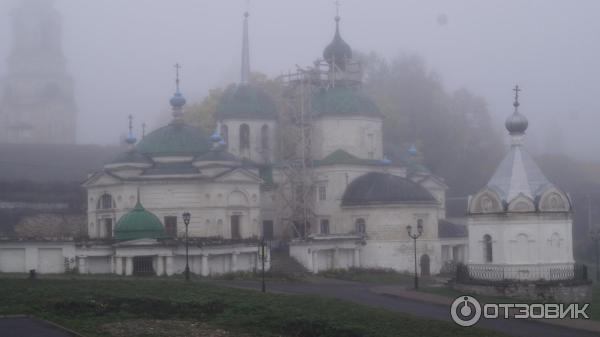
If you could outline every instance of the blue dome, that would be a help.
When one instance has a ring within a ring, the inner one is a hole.
[[[172,107],[179,108],[183,107],[186,103],[186,99],[185,98],[178,90],[170,100],[170,103]]]
[[[130,132],[127,137],[125,141],[127,142],[125,143],[131,144],[135,144],[137,141],[136,137]]]

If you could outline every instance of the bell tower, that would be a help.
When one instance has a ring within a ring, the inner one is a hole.
[[[7,72],[3,82],[4,86],[0,94],[0,141],[12,143],[55,143],[62,144],[75,143],[76,135],[76,106],[74,97],[72,80],[66,69],[66,63],[62,48],[62,31],[60,14],[54,9],[52,0],[22,0],[12,14],[13,45],[8,60]]]

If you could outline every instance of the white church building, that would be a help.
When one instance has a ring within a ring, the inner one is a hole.
[[[528,124],[527,118],[518,111],[519,104],[518,95],[520,90],[517,85],[514,112],[506,121],[506,128],[510,134],[511,144],[509,151],[486,186],[470,198],[468,208],[468,242],[469,246],[468,267],[470,276],[475,279],[488,280],[561,280],[574,278],[574,264],[572,240],[572,207],[570,197],[554,185],[548,180],[524,148],[524,139]]]
[[[171,275],[184,272],[186,264],[185,241],[189,238],[189,265],[191,272],[203,276],[258,270],[264,257],[269,268],[269,256],[260,252],[260,239],[265,238],[289,245],[289,254],[311,272],[348,268],[381,268],[412,272],[414,267],[413,243],[407,228],[423,228],[417,243],[418,272],[425,275],[438,273],[447,260],[460,262],[469,255],[470,261],[484,263],[467,246],[466,232],[445,221],[445,194],[447,187],[442,180],[417,164],[415,148],[408,151],[408,162],[394,164],[383,155],[383,116],[374,102],[362,89],[362,71],[352,56],[352,49],[341,37],[338,17],[333,41],[324,49],[322,64],[327,71],[317,73],[323,86],[311,97],[308,115],[311,142],[307,174],[311,176],[311,188],[301,191],[300,196],[311,209],[310,222],[289,224],[285,201],[298,197],[297,186],[285,183],[289,165],[275,146],[288,136],[280,127],[280,112],[272,97],[250,81],[248,14],[244,21],[244,39],[241,83],[227,88],[217,107],[218,131],[211,135],[183,120],[186,101],[180,91],[178,78],[175,95],[170,101],[174,115],[170,123],[143,136],[138,142],[130,130],[127,150],[89,176],[83,185],[87,192],[87,235],[83,238],[60,238],[52,240],[3,240],[0,244],[0,272],[26,272],[34,268],[41,273],[56,273],[74,270],[83,273]],[[551,194],[525,195],[531,202],[554,207],[556,197]],[[500,230],[483,233],[475,223],[469,224],[477,236],[490,235],[496,243],[503,238]],[[570,245],[570,236],[557,229],[559,245]],[[506,196],[490,189],[490,200],[502,203]],[[495,243],[494,261],[503,262],[501,244]],[[563,216],[567,222],[568,214],[555,212],[536,220]],[[558,201],[568,202],[568,198],[557,189]],[[186,224],[182,215],[187,212],[192,216]],[[560,253],[560,259],[568,260],[566,253]],[[508,209],[524,207],[519,203]],[[471,205],[474,215],[479,208]]]

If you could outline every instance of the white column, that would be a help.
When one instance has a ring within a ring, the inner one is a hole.
[[[312,250],[309,248],[307,252],[308,257],[307,262],[307,267],[306,265],[307,270],[312,271],[313,269],[313,261]]]
[[[361,267],[360,262],[360,249],[356,248],[354,250],[354,266],[355,268],[359,268]]]
[[[193,273],[197,275],[201,275],[202,271],[202,259],[201,255],[194,255],[192,259],[192,266],[191,268]]]
[[[208,261],[208,254],[203,254],[202,257],[201,275],[205,277],[209,276],[210,271]]]
[[[164,263],[164,257],[162,256],[157,256],[156,259],[157,271],[156,269],[157,276],[163,276],[165,272]]]
[[[115,259],[116,263],[115,262],[116,268],[116,274],[119,275],[123,275],[123,257],[118,257],[118,255]]]
[[[131,257],[126,257],[125,263],[126,275],[129,276],[133,275],[133,258]]]
[[[110,256],[108,257],[109,263],[110,274],[115,274],[115,269],[116,271],[115,264],[115,258],[114,256]]]
[[[231,272],[237,272],[237,259],[239,252],[232,252],[231,257]]]
[[[165,257],[166,261],[166,274],[167,276],[171,276],[174,274],[173,265],[173,256],[167,256]]]
[[[338,249],[337,247],[333,249],[333,254],[332,269],[338,269],[339,267],[339,247]]]
[[[318,251],[314,250],[313,249],[311,256],[313,269],[312,270],[313,273],[318,273]]]

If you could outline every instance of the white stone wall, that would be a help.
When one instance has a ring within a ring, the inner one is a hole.
[[[314,124],[312,132],[313,139],[312,148],[312,155],[314,159],[322,159],[333,152],[340,149],[349,153],[362,159],[383,159],[382,124],[383,122],[381,118],[377,118],[361,116],[324,116],[314,120]]]
[[[469,237],[469,253],[468,264],[473,265],[482,264],[504,266],[531,266],[537,270],[536,265],[552,265],[573,264],[572,229],[572,222],[569,215],[548,213],[534,214],[522,214],[514,213],[497,216],[493,215],[485,215],[471,216],[468,221]],[[485,235],[490,235],[492,239],[492,263],[486,262],[484,252],[484,243],[483,239]]]
[[[243,239],[260,235],[260,194],[259,185],[255,183],[208,182],[167,180],[154,182],[145,182],[141,184],[116,184],[108,186],[93,186],[88,188],[88,230],[91,238],[99,238],[107,236],[101,227],[103,218],[108,217],[113,218],[113,231],[120,218],[134,207],[137,200],[137,189],[140,188],[140,198],[144,207],[163,221],[165,216],[178,216],[177,228],[179,236],[184,236],[185,226],[182,219],[182,214],[187,211],[192,215],[189,227],[189,236],[208,237],[220,236],[226,238],[231,238],[231,226],[230,221],[232,215],[241,215],[240,222],[240,233]],[[97,210],[97,201],[104,193],[111,194],[115,202],[115,208],[107,210]]]
[[[274,160],[274,156],[276,144],[276,130],[277,124],[275,120],[261,119],[225,119],[220,121],[221,125],[226,125],[228,130],[228,136],[226,140],[229,152],[234,155],[240,158],[246,158],[258,163],[269,163]],[[249,151],[242,151],[240,148],[240,125],[247,124],[250,130],[250,146]],[[261,137],[262,129],[265,124],[268,128],[269,140],[269,149],[263,149]]]
[[[75,247],[72,242],[2,242],[0,245],[0,272],[5,273],[25,273],[32,269],[41,274],[62,273],[70,269],[76,268],[76,258]]]

